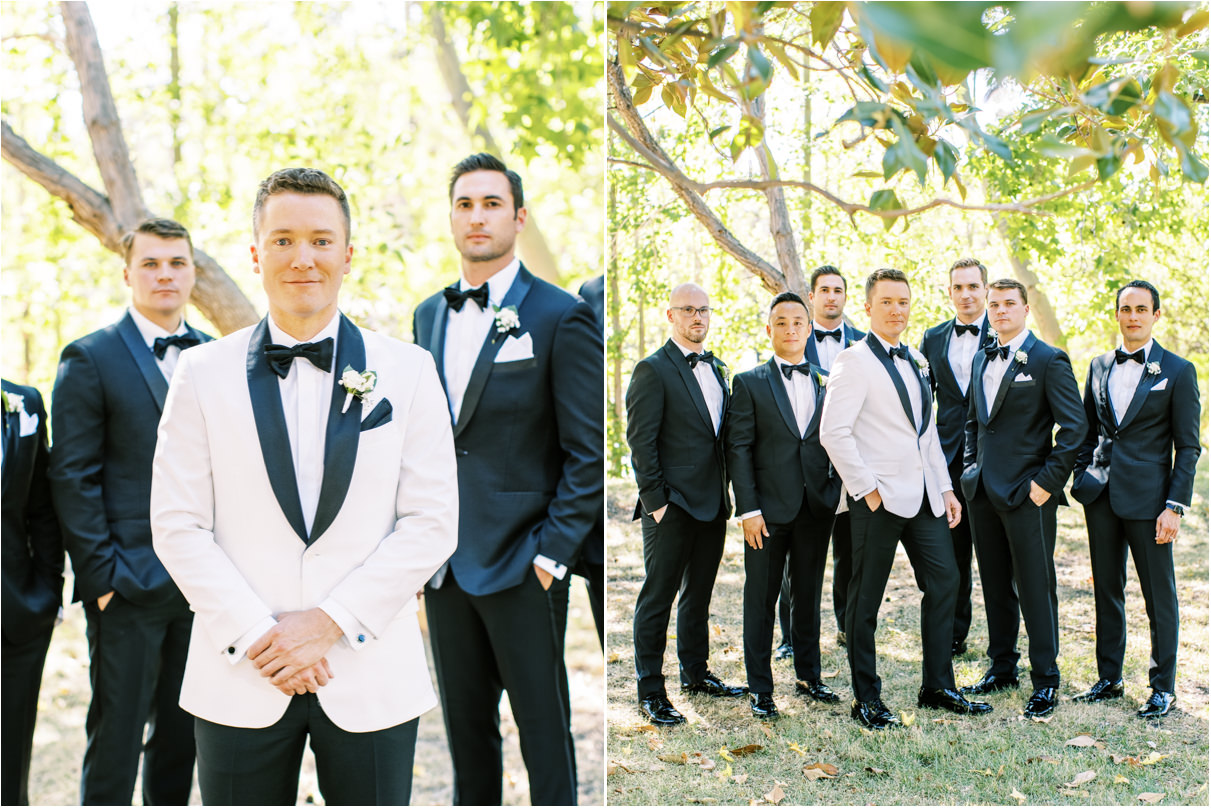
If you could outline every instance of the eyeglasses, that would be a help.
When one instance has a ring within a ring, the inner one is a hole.
[[[713,308],[706,306],[702,307],[684,306],[682,307],[677,307],[673,310],[680,312],[688,317],[693,316],[696,314],[700,316],[709,316]]]

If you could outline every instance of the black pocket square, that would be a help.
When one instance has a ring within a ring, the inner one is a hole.
[[[363,432],[373,429],[389,422],[392,417],[392,406],[389,400],[384,398],[374,408],[361,422],[360,431]]]

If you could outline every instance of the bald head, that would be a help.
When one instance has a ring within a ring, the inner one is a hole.
[[[685,348],[696,350],[705,339],[708,332],[710,319],[709,298],[705,290],[695,283],[683,283],[672,289],[669,299],[669,307],[666,313],[672,328],[672,338]]]

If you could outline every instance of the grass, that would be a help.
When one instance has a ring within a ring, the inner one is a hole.
[[[65,608],[65,622],[55,630],[43,675],[29,786],[31,805],[75,805],[79,803],[79,783],[85,743],[84,719],[89,701],[88,660],[83,611],[78,603]],[[565,658],[568,668],[579,779],[579,800],[582,805],[601,805],[604,799],[603,686],[604,663],[582,579],[572,581]],[[450,805],[452,798],[452,770],[441,713],[439,707],[421,716],[414,766],[412,805]],[[528,777],[520,752],[517,728],[505,699],[502,704],[501,732],[504,737],[505,759],[504,805],[529,805]],[[308,750],[304,758],[298,797],[299,805],[324,804],[317,785],[313,757]],[[190,805],[202,804],[195,780]],[[134,804],[141,804],[141,786],[136,782]],[[70,596],[70,579],[65,590]]]
[[[1142,722],[1133,712],[1147,695],[1148,633],[1144,607],[1133,565],[1129,563],[1127,603],[1129,633],[1124,670],[1126,698],[1093,706],[1068,701],[1096,680],[1093,591],[1081,506],[1061,508],[1056,560],[1060,607],[1061,705],[1045,723],[1026,720],[1020,713],[1030,689],[1025,669],[1022,689],[987,696],[995,711],[984,718],[960,718],[941,711],[917,709],[915,696],[920,683],[919,594],[902,548],[898,553],[881,612],[877,638],[884,701],[912,724],[878,734],[864,730],[849,716],[850,686],[845,650],[836,646],[831,606],[831,563],[823,597],[822,666],[826,681],[843,697],[840,705],[824,706],[794,696],[791,662],[774,662],[775,695],[782,717],[766,724],[751,717],[747,700],[681,696],[672,642],[664,667],[673,703],[687,716],[689,724],[665,731],[650,727],[637,711],[631,631],[634,602],[644,573],[638,523],[629,521],[635,493],[633,483],[612,480],[609,487],[609,600],[607,614],[607,799],[611,805],[706,804],[862,805],[967,804],[1018,805],[1139,805],[1153,799],[1168,805],[1208,805],[1208,586],[1207,457],[1200,464],[1195,500],[1174,548],[1182,624],[1175,713],[1158,722]],[[733,523],[716,584],[711,611],[711,669],[727,683],[743,684],[742,621],[743,539]],[[959,684],[975,682],[986,668],[987,631],[977,573],[973,624],[967,653],[954,662]],[[803,770],[812,763],[835,767],[835,776],[814,779]],[[728,750],[759,744],[762,749],[741,757]],[[1094,745],[1078,747],[1067,742],[1084,734]],[[1018,646],[1027,665],[1024,628]]]

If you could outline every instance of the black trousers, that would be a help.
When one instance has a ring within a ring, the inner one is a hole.
[[[44,664],[52,634],[49,629],[30,639],[15,644],[4,638],[1,645],[0,704],[2,704],[0,742],[0,776],[2,780],[1,796],[3,805],[29,805],[28,780],[38,699]]]
[[[316,694],[293,695],[285,713],[276,723],[264,728],[231,727],[195,718],[199,784],[204,805],[296,805],[303,748],[308,741],[315,756],[318,784],[326,805],[405,805],[409,804],[418,719],[377,731],[358,733],[341,730],[324,714]]]
[[[852,552],[850,534],[850,519],[849,512],[835,515],[832,529],[833,563],[834,571],[832,587],[833,608],[838,632],[845,630],[845,611],[849,581],[852,576]],[[778,608],[782,644],[790,642],[792,637],[790,600],[791,596],[790,570],[788,566],[782,585]]]
[[[1126,641],[1125,588],[1128,549],[1135,563],[1143,594],[1150,632],[1149,684],[1154,689],[1173,692],[1175,687],[1179,626],[1179,610],[1173,562],[1172,543],[1157,544],[1155,540],[1155,520],[1122,520],[1112,512],[1108,488],[1092,503],[1085,506],[1094,588],[1096,616],[1096,653],[1099,677],[1113,681],[1121,678]]]
[[[604,604],[605,570],[604,564],[583,563],[585,581],[595,625],[599,638],[599,642],[604,651]]]
[[[849,498],[853,560],[853,576],[850,580],[846,616],[847,649],[855,698],[860,701],[870,701],[880,696],[881,681],[876,672],[875,633],[878,615],[899,542],[903,544],[921,591],[922,686],[929,689],[955,688],[950,650],[952,620],[958,576],[945,516],[933,516],[927,497],[923,495],[922,508],[913,518],[906,518],[890,513],[882,505],[872,514],[864,499]]]
[[[708,672],[708,619],[711,596],[723,551],[726,520],[699,521],[671,502],[658,525],[647,513],[642,516],[641,529],[643,538],[645,577],[636,601],[633,630],[639,698],[666,693],[662,670],[671,605],[678,598],[676,632],[681,684],[690,684],[700,681]]]
[[[997,676],[1014,677],[1019,656],[1017,645],[1020,614],[1027,631],[1033,688],[1058,687],[1060,682],[1058,664],[1058,606],[1053,555],[1056,541],[1058,500],[1054,495],[1040,508],[1028,499],[1016,509],[999,512],[989,501],[981,483],[969,504],[989,631],[990,672]]]
[[[131,805],[141,751],[143,755],[142,794],[144,805],[186,805],[191,794],[195,754],[193,717],[178,706],[193,616],[183,601],[159,607],[142,607],[115,593],[103,612],[92,602],[85,605],[92,697],[86,717],[87,742],[82,769],[81,803],[85,805]],[[149,734],[144,744],[144,726]]]
[[[791,635],[796,675],[799,680],[820,680],[820,653],[819,646],[822,586],[832,519],[813,517],[805,499],[794,521],[783,524],[767,523],[768,537],[763,538],[762,549],[755,549],[746,543],[744,551],[745,577],[743,600],[743,642],[748,686],[752,693],[773,693],[771,659],[775,608],[784,578],[784,569],[789,569],[791,582],[790,607],[792,612]]]
[[[973,614],[972,601],[973,582],[972,575],[973,545],[968,504],[963,496],[960,481],[963,468],[961,451],[948,469],[953,487],[953,492],[962,507],[961,519],[958,525],[950,530],[959,580],[953,624],[952,642],[957,645],[966,641],[971,626]]]
[[[499,715],[502,691],[508,691],[511,708],[519,730],[521,751],[529,776],[532,805],[576,805],[577,785],[573,740],[570,728],[570,700],[564,656],[569,580],[556,581],[545,591],[532,570],[521,585],[491,595],[475,596],[464,592],[450,573],[441,589],[426,588],[427,614],[443,712],[453,764],[455,805],[501,805],[503,768]]]

